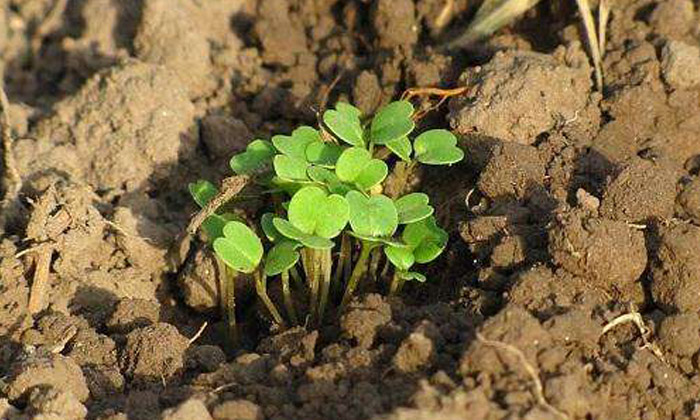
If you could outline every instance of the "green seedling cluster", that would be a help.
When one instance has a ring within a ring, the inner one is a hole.
[[[203,228],[220,264],[223,308],[231,327],[235,328],[233,284],[239,273],[251,274],[257,293],[275,322],[281,325],[299,324],[302,309],[307,321],[316,325],[322,322],[328,306],[339,304],[340,312],[348,304],[359,284],[366,279],[387,279],[386,289],[397,294],[407,280],[423,282],[427,279],[414,267],[434,261],[446,247],[448,236],[437,224],[427,195],[415,192],[393,199],[381,193],[391,165],[411,168],[417,163],[432,165],[452,165],[464,157],[452,132],[440,129],[425,131],[412,139],[411,134],[415,127],[413,106],[408,101],[396,101],[385,106],[372,118],[365,118],[357,108],[342,102],[323,114],[319,129],[306,126],[299,127],[289,135],[276,135],[270,140],[254,140],[243,153],[233,156],[229,164],[235,174],[248,176],[270,192],[272,207],[260,217],[259,226],[252,228],[230,213],[218,212],[205,220]],[[190,184],[190,192],[202,208],[219,192],[208,180]],[[285,318],[267,293],[268,279],[281,281]],[[309,303],[302,305],[299,296]]]

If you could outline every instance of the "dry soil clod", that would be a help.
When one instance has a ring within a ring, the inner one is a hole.
[[[532,380],[534,387],[534,393],[538,403],[544,408],[563,420],[569,420],[569,416],[550,404],[544,396],[544,388],[540,379],[538,369],[528,362],[527,358],[521,350],[516,347],[500,341],[491,340],[484,337],[481,333],[477,333],[476,336],[478,340],[484,344],[507,352],[515,356],[520,362]]]

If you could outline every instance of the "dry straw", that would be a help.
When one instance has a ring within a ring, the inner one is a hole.
[[[540,0],[485,0],[482,4],[465,33],[445,45],[447,49],[455,49],[467,47],[482,39],[486,38],[503,27],[511,23],[528,10],[535,6]],[[597,31],[591,7],[588,0],[576,0],[586,35],[590,55],[594,65],[596,85],[599,91],[603,89],[603,82],[602,57],[605,51],[607,21],[611,12],[607,0],[600,0],[598,4],[598,24]]]

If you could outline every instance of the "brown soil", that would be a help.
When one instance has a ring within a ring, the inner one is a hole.
[[[126,420],[406,419],[700,419],[700,4],[691,0],[621,0],[613,3],[604,66],[605,90],[597,93],[574,8],[564,2],[543,3],[517,24],[471,51],[446,53],[437,48],[445,35],[465,27],[477,3],[460,0],[348,0],[127,0],[34,1],[8,0],[0,8],[0,54],[15,143],[13,151],[23,183],[20,214],[0,230],[0,419]],[[348,99],[368,113],[414,86],[469,86],[469,90],[423,120],[425,126],[453,128],[468,156],[460,166],[422,170],[414,181],[438,203],[438,215],[452,236],[446,255],[430,268],[428,285],[408,285],[401,299],[362,292],[339,321],[320,330],[271,330],[248,287],[237,291],[242,343],[238,351],[224,353],[223,326],[217,314],[216,267],[207,248],[197,242],[181,267],[169,264],[168,251],[195,210],[183,186],[198,178],[220,179],[227,171],[227,159],[251,140],[313,121],[327,89],[338,78],[329,100]],[[48,260],[48,294],[34,315],[27,304],[35,275]],[[207,321],[203,335],[190,340]]]

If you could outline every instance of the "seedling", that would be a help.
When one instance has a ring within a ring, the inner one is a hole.
[[[236,175],[245,175],[264,187],[271,197],[270,206],[261,216],[257,233],[232,213],[223,211],[211,215],[203,222],[203,229],[221,265],[222,310],[233,332],[235,325],[233,286],[240,273],[251,274],[259,297],[277,324],[299,324],[299,314],[305,311],[307,322],[316,325],[321,323],[329,306],[339,304],[339,312],[349,303],[357,288],[365,278],[377,278],[383,261],[383,273],[394,272],[387,280],[386,290],[398,294],[406,281],[426,281],[425,275],[413,270],[417,264],[426,264],[436,259],[446,247],[448,234],[437,225],[427,194],[414,192],[395,199],[383,194],[383,185],[389,173],[400,164],[411,168],[418,163],[430,165],[450,165],[460,161],[464,155],[454,135],[445,129],[429,130],[412,139],[411,134],[415,128],[413,105],[406,100],[387,104],[372,118],[365,118],[356,107],[342,102],[323,114],[319,129],[306,126],[297,128],[289,135],[276,135],[270,140],[254,140],[244,152],[231,158],[230,166]],[[190,185],[190,190],[197,204],[204,207],[218,192],[214,185],[205,180]],[[286,320],[266,292],[268,278],[280,278]],[[297,298],[304,294],[309,303],[302,306]]]

